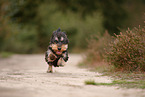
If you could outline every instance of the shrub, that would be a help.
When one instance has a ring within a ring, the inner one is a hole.
[[[4,38],[4,42],[2,47],[1,47],[3,52],[7,52],[22,53],[34,53],[38,50],[37,43],[37,32],[34,28],[34,27],[29,26],[31,25],[27,26],[24,26],[26,27],[20,28],[18,25],[14,24],[8,24],[10,25],[9,29],[12,30],[8,32],[10,33],[6,33],[7,37]]]
[[[109,41],[110,43],[111,37],[107,31],[106,31],[102,37],[101,35],[90,37],[92,38],[88,40],[88,48],[86,54],[86,60],[89,61],[89,64],[94,64],[96,62],[101,62],[103,60],[103,56],[105,52],[104,51],[104,46],[105,48],[107,43],[108,45]]]
[[[116,36],[115,41],[110,43],[109,46],[110,50],[106,49],[106,58],[109,63],[110,64],[114,66],[116,70],[127,71],[145,71],[145,27],[141,28],[139,25],[139,28],[135,28],[131,30],[129,29],[124,33],[120,32],[120,35],[114,35]]]

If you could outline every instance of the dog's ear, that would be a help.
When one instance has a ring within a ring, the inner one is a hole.
[[[69,42],[68,38],[67,37],[66,32],[61,32],[64,34],[65,38],[65,43],[68,44]]]
[[[60,32],[61,31],[60,27],[59,27],[56,32]]]

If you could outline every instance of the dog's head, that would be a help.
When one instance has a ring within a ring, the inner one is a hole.
[[[61,32],[60,27],[58,30],[53,32],[50,42],[50,45],[52,49],[57,55],[61,55],[62,53],[63,52],[67,50],[68,46],[68,39],[66,34],[64,33],[66,32]]]

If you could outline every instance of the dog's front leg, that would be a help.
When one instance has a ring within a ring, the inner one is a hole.
[[[48,73],[52,73],[53,72],[52,67],[52,65],[49,65],[47,72]]]
[[[67,62],[69,57],[68,56],[68,52],[66,51],[63,55],[63,59],[66,63]]]

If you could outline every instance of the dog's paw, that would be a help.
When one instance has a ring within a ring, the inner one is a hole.
[[[58,64],[60,67],[64,67],[66,65],[64,63],[60,63]]]
[[[68,61],[69,57],[63,57],[63,59],[66,63]]]
[[[53,71],[49,70],[47,70],[46,73],[53,73]]]
[[[61,58],[60,58],[57,64],[58,66],[63,67],[64,67],[64,60]]]
[[[52,67],[50,64],[47,70],[47,73],[52,73],[53,72]]]
[[[64,65],[62,64],[58,65],[61,67],[64,67]]]

